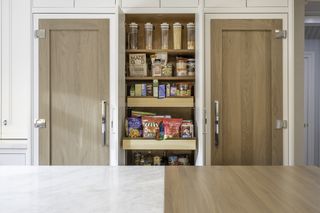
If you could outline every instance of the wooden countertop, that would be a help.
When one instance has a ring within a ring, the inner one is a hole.
[[[280,213],[289,212],[320,212],[320,169],[316,167],[167,167],[165,171],[165,213],[202,213],[221,212],[225,213],[240,212],[282,212]]]

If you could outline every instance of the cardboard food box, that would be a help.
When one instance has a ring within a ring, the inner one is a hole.
[[[129,54],[129,73],[131,77],[142,77],[147,76],[147,63],[146,54]]]

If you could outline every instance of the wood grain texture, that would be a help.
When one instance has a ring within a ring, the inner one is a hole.
[[[212,145],[212,165],[282,165],[282,148],[283,144],[282,137],[282,130],[275,130],[275,124],[277,119],[282,120],[282,40],[276,39],[274,33],[275,29],[282,29],[282,20],[214,20],[211,25],[213,42],[212,43],[212,102],[217,99],[220,104],[220,126],[219,145]],[[214,121],[214,112],[212,116],[212,121]]]
[[[316,167],[267,167],[257,166],[247,167],[243,166],[239,167],[226,167],[217,166],[213,167],[166,167],[165,174],[165,212],[168,213],[206,213],[211,212],[220,213],[265,212],[289,213],[296,212],[302,213],[307,212],[320,212],[320,170]]]
[[[109,101],[109,20],[40,20],[40,28],[46,29],[46,39],[40,41],[40,73],[40,78],[46,81],[40,81],[40,101],[40,115],[47,120],[47,128],[40,130],[40,164],[63,165],[107,165],[109,157],[108,146],[102,146],[101,119],[101,100]]]

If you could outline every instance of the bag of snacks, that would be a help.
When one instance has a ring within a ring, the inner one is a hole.
[[[194,129],[193,122],[190,120],[184,120],[181,125],[181,138],[193,138],[194,136]]]
[[[142,117],[143,133],[143,138],[154,139],[158,139],[159,137],[159,125],[162,120],[162,118],[157,118],[151,117],[145,116],[147,117]]]
[[[135,117],[130,117],[128,118],[127,119],[127,136],[131,138],[137,138],[142,136],[142,125],[141,118]]]
[[[171,119],[165,118],[164,120],[163,118],[164,134],[164,139],[176,138],[180,138],[180,129],[183,119]]]

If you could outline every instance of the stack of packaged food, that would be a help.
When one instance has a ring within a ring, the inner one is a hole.
[[[168,165],[173,166],[186,165],[190,165],[190,155],[188,154],[170,154],[169,157],[165,151],[162,155],[156,154],[152,154],[152,152],[148,150],[148,153],[136,152],[133,153],[133,164],[136,165],[145,166],[149,166],[154,165],[152,166]]]
[[[131,117],[126,118],[126,136],[132,138],[137,138],[141,137],[147,139],[151,139],[164,140],[168,139],[189,138],[194,138],[194,126],[192,120],[184,120],[181,118],[171,118],[171,116],[165,115],[160,116],[152,113],[138,112],[134,111]]]

